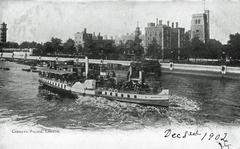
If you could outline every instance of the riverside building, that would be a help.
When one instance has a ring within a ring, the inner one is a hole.
[[[173,22],[171,27],[169,24],[171,22],[167,21],[167,24],[163,24],[161,20],[156,19],[156,23],[151,22],[147,24],[147,27],[145,27],[145,46],[148,47],[151,43],[152,45],[153,40],[155,40],[162,50],[162,56],[164,59],[164,52],[165,50],[174,49],[179,49],[183,47],[184,39],[184,33],[185,29],[178,26],[178,22],[174,23]],[[180,51],[178,51],[179,56],[180,55]],[[175,27],[174,25],[175,23]]]
[[[87,33],[87,29],[85,27],[84,30],[81,32],[74,33],[76,34],[74,35],[75,41],[75,48],[76,46],[77,50],[80,45],[83,49],[85,47],[88,42],[98,47],[103,47],[107,45],[113,45],[114,41],[113,39],[107,39],[106,35],[103,39],[103,35],[102,37],[99,32],[98,36],[97,34],[96,36],[94,31],[91,35],[91,33]]]
[[[210,36],[210,32],[209,17],[209,10],[205,10],[204,13],[193,14],[192,16],[191,27],[191,39],[197,38],[203,42],[204,43],[205,43],[209,40]]]

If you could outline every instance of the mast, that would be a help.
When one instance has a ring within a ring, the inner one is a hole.
[[[143,81],[142,71],[140,69],[139,74],[139,83],[142,83]]]
[[[87,55],[85,58],[85,67],[86,79],[88,78],[89,65],[89,61]]]
[[[131,80],[132,72],[132,66],[130,64],[129,71],[129,82]]]

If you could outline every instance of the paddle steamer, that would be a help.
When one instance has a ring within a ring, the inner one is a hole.
[[[41,68],[39,74],[40,76],[39,81],[41,85],[46,86],[59,91],[65,93],[71,94],[77,96],[86,96],[84,95],[90,96],[103,97],[107,99],[121,101],[119,102],[124,102],[140,104],[158,106],[162,106],[167,107],[169,104],[169,89],[163,89],[160,93],[154,94],[151,92],[149,86],[144,82],[143,77],[143,72],[139,71],[139,78],[131,78],[132,72],[131,66],[130,68],[127,80],[123,81],[119,81],[114,73],[115,72],[103,72],[101,66],[99,70],[93,69],[89,72],[89,64],[87,56],[85,59],[85,63],[81,64],[81,66],[74,66],[74,61],[70,65],[68,64],[56,67],[54,64],[46,68]]]

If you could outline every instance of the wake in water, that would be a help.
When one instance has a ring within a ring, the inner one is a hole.
[[[56,123],[61,123],[61,127],[75,129],[101,129],[108,128],[129,129],[133,129],[140,128],[148,126],[156,126],[167,125],[173,123],[181,123],[186,120],[186,122],[194,122],[194,121],[190,113],[198,111],[200,108],[198,103],[185,97],[181,97],[174,95],[170,97],[170,104],[169,108],[158,107],[150,106],[145,106],[137,104],[120,102],[106,99],[102,97],[79,96],[78,98],[70,102],[66,102],[67,99],[58,95],[48,94],[50,92],[43,92],[44,96],[47,100],[51,99],[51,102],[57,101],[55,109],[47,113],[51,118],[51,122],[47,121],[41,124],[56,125]],[[57,116],[62,118],[60,119],[56,118],[51,115],[57,115],[54,113],[60,114]],[[60,99],[61,103],[58,99]],[[56,121],[53,120],[56,119]]]
[[[186,97],[179,97],[181,96],[172,95],[170,99],[170,108],[173,109],[179,109],[189,111],[199,111],[200,109],[200,107],[198,103],[197,102],[190,99]]]
[[[79,96],[77,99],[73,99],[63,96],[54,93],[45,89],[39,89],[38,99],[46,99],[39,102],[41,108],[30,113],[29,114],[19,115],[13,119],[16,123],[24,125],[37,125],[39,124],[45,127],[57,127],[71,129],[93,130],[106,129],[111,129],[115,128],[120,129],[137,129],[147,127],[159,127],[173,123],[191,122],[195,121],[189,113],[198,111],[199,107],[198,103],[184,97],[180,97],[174,95],[170,97],[170,107],[168,108],[149,106],[145,106],[137,104],[120,102],[106,99],[102,97]]]
[[[170,99],[170,104],[168,116],[170,121],[171,121],[171,124],[175,124],[176,125],[180,124],[193,125],[198,124],[199,122],[196,118],[196,116],[198,112],[200,109],[200,104],[197,102],[188,98],[175,95],[172,95]]]
[[[113,101],[100,97],[79,97],[76,101],[77,104],[82,107],[87,107],[95,112],[96,115],[94,115],[96,121],[98,121],[99,120],[103,122],[101,123],[104,127],[110,124],[111,125],[118,128],[122,129],[126,129],[126,127],[130,129],[152,125],[157,122],[160,121],[166,121],[167,119],[167,109],[165,108],[149,106],[144,106],[136,104],[119,102],[117,101]]]

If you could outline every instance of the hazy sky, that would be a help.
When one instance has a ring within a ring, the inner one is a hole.
[[[194,13],[198,13],[203,11],[203,3],[198,0],[187,1],[181,0],[176,0],[173,2],[151,0],[151,1],[136,0],[128,1],[119,1],[113,0],[112,2],[108,1],[99,0],[99,2],[85,2],[82,0],[75,1],[63,0],[59,2],[48,0],[8,0],[0,0],[0,22],[6,22],[8,25],[8,41],[14,41],[18,42],[27,41],[33,41],[44,42],[48,40],[52,37],[58,37],[64,40],[74,37],[74,33],[82,30],[86,27],[89,32],[99,32],[103,35],[115,36],[133,32],[134,31],[138,20],[139,22],[139,26],[144,34],[144,28],[148,22],[155,22],[156,18],[162,19],[164,24],[168,20],[171,22],[179,21],[179,26],[183,27],[187,30],[190,30],[191,16]],[[206,0],[206,8],[210,10],[210,37],[219,40],[223,43],[227,42],[230,33],[240,32],[240,1],[231,2],[227,1]]]

